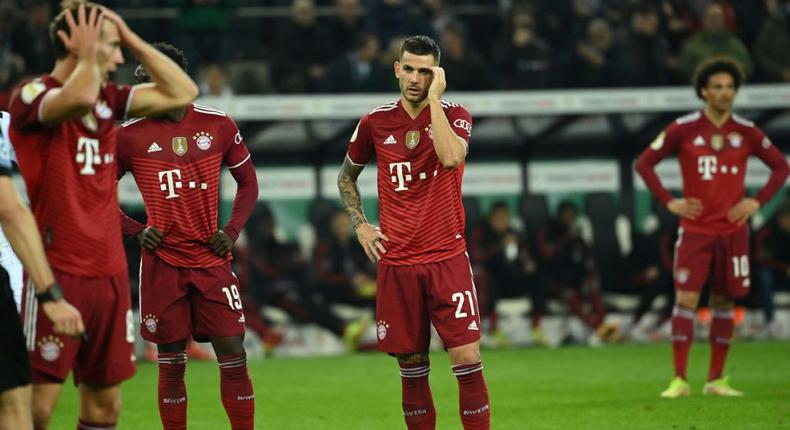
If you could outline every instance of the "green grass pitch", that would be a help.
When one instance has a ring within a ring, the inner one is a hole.
[[[658,394],[669,382],[671,375],[671,353],[669,344],[642,346],[613,346],[597,349],[574,347],[553,350],[529,349],[484,352],[485,373],[492,402],[492,429],[628,429],[695,430],[790,429],[790,342],[755,343],[735,342],[726,370],[735,387],[746,392],[746,397],[738,399],[716,398],[701,395],[709,357],[709,348],[704,342],[693,345],[688,377],[693,389],[692,397],[676,400],[659,399]],[[249,365],[256,390],[256,428],[278,430],[314,430],[335,429],[352,430],[405,429],[400,411],[400,385],[395,360],[380,353],[367,353],[331,358],[280,359],[253,361]],[[190,430],[228,429],[227,420],[219,400],[218,371],[216,363],[191,361],[188,366],[187,378]],[[146,430],[161,428],[155,399],[157,372],[155,364],[142,363],[135,378],[123,385],[124,404],[119,429]],[[432,354],[431,382],[437,409],[438,429],[460,429],[457,407],[457,387],[445,353]],[[77,401],[76,390],[68,384],[50,428],[54,430],[75,428]]]

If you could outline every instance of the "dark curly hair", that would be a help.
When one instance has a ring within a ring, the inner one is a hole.
[[[168,57],[183,69],[188,74],[188,64],[187,59],[183,51],[170,44],[163,42],[156,42],[151,45]],[[136,84],[150,82],[150,78],[142,64],[139,64],[136,68],[134,73]]]
[[[738,90],[744,80],[744,74],[740,65],[735,61],[729,58],[723,57],[717,57],[702,63],[696,70],[693,81],[695,90],[698,98],[703,99],[702,93],[702,89],[706,87],[711,76],[718,73],[727,73],[731,75],[733,79],[736,91]]]

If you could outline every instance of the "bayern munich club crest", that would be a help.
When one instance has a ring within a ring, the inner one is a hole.
[[[383,340],[387,335],[387,331],[389,327],[389,323],[388,325],[385,321],[378,321],[377,324],[377,335],[379,340]]]
[[[198,148],[204,151],[210,149],[213,140],[213,136],[207,132],[201,131],[193,136],[193,140],[194,140]]]
[[[41,338],[37,343],[41,356],[45,361],[52,362],[56,361],[60,357],[64,344],[59,337],[52,335],[48,335]]]
[[[158,325],[158,320],[155,316],[151,314],[147,314],[143,319],[143,324],[147,330],[151,333],[155,333],[157,329]]]

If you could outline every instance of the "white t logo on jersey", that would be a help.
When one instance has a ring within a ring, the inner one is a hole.
[[[698,156],[698,171],[702,176],[703,180],[713,180],[713,174],[717,172],[717,160],[716,156],[704,155],[706,156]]]
[[[167,192],[166,199],[170,199],[174,198],[179,197],[175,192],[176,189],[182,188],[181,175],[180,169],[174,169],[172,170],[162,171],[158,173],[158,177],[160,182],[160,190]]]
[[[405,181],[411,181],[412,179],[410,162],[400,162],[396,163],[389,163],[389,170],[392,175],[391,178],[392,182],[397,182],[398,185],[395,191],[401,191],[409,189],[405,185]]]
[[[102,160],[99,151],[99,142],[97,139],[85,137],[80,137],[78,140],[78,145],[75,159],[77,163],[84,164],[79,174],[86,175],[94,175],[96,171],[93,166],[96,165],[101,164]]]

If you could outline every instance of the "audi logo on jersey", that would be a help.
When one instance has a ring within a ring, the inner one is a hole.
[[[401,191],[408,190],[407,183],[413,180],[412,170],[410,162],[389,163],[389,172],[392,174],[391,179],[392,182],[398,184],[394,191]],[[436,177],[439,171],[435,170],[430,174],[427,172],[420,172],[416,175],[419,180],[424,180],[429,177]]]
[[[179,197],[175,190],[184,188],[184,183],[180,168],[158,172],[158,177],[160,184],[160,189],[167,194],[165,198],[170,199]],[[208,183],[198,183],[194,181],[187,181],[187,187],[191,189],[199,188],[202,190],[208,190]]]
[[[471,123],[463,119],[458,118],[453,122],[453,126],[463,129],[471,136],[471,131],[472,127]]]
[[[97,170],[93,167],[95,166],[103,164],[109,164],[113,163],[114,158],[113,154],[109,153],[102,156],[99,152],[99,142],[97,139],[85,137],[80,137],[78,140],[75,161],[83,166],[80,170],[80,175],[95,175]]]

